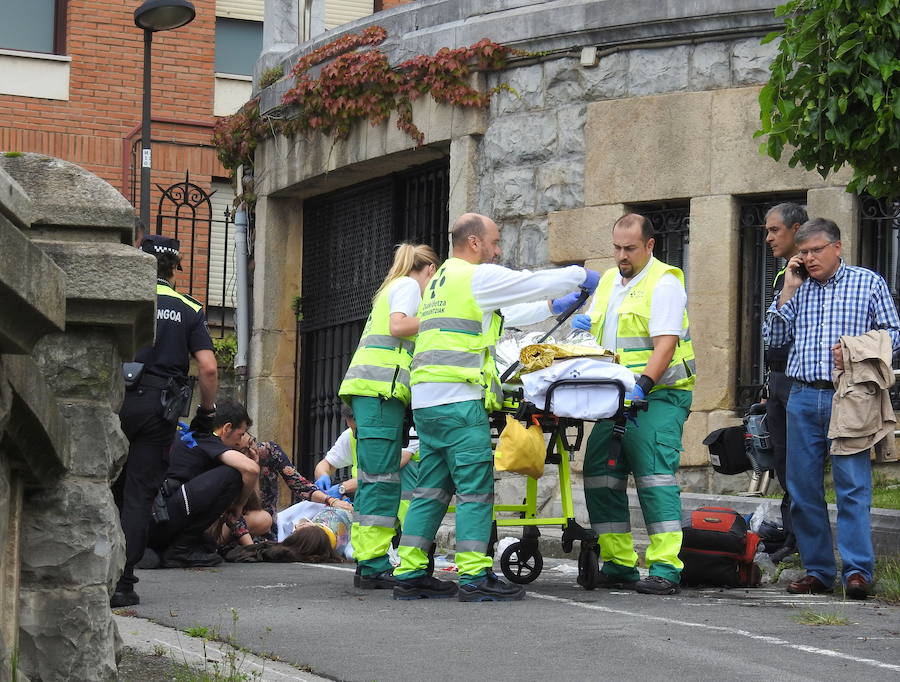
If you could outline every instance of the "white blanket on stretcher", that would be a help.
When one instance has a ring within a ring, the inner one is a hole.
[[[542,409],[546,401],[546,392],[552,382],[568,379],[593,379],[616,380],[622,383],[626,391],[633,389],[635,382],[635,375],[623,366],[609,361],[596,358],[586,357],[560,360],[555,361],[547,368],[520,375],[523,385],[525,399]],[[619,391],[615,385],[597,385],[577,386],[559,386],[552,393],[551,412],[557,416],[593,420],[612,417],[619,409]]]

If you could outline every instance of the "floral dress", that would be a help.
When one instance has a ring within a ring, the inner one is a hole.
[[[315,485],[298,473],[280,446],[272,440],[260,444],[260,485],[259,489],[261,508],[269,513],[273,520],[270,531],[259,539],[275,541],[277,527],[275,522],[279,495],[278,477],[286,483],[292,494],[291,505],[301,501],[310,501],[312,493],[319,489]],[[248,534],[249,530],[243,516],[235,522],[227,524],[232,532],[230,545],[243,535]]]

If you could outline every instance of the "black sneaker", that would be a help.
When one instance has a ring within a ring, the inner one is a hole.
[[[638,593],[658,595],[668,595],[680,593],[680,585],[663,577],[652,575],[637,581],[634,588]]]
[[[393,599],[400,600],[433,599],[451,598],[457,594],[458,588],[455,582],[440,580],[431,576],[423,576],[407,580],[395,580],[393,591]]]
[[[161,563],[161,559],[158,553],[150,547],[147,547],[144,552],[140,561],[135,566],[135,568],[147,570],[160,568]]]
[[[391,589],[397,584],[397,580],[394,578],[392,569],[383,572],[367,576],[361,574],[359,565],[355,572],[353,583],[356,588],[369,590],[376,589]]]
[[[139,604],[140,600],[136,592],[133,589],[122,591],[116,590],[110,599],[110,608],[120,608]]]
[[[769,554],[770,559],[775,565],[785,560],[798,552],[797,548],[793,546],[785,546]]]
[[[462,602],[507,601],[522,600],[526,595],[525,589],[521,586],[508,583],[498,579],[492,572],[488,572],[485,576],[471,583],[461,584],[459,588],[458,600]]]
[[[162,556],[161,566],[165,568],[215,567],[223,563],[222,557],[218,554],[206,552],[202,547],[196,546],[174,545],[166,549]]]
[[[618,590],[637,590],[638,581],[628,581],[608,575],[600,571],[599,576],[594,583],[596,587]]]

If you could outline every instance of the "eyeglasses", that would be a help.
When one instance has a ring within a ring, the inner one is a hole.
[[[806,250],[798,250],[798,254],[803,258],[805,258],[810,255],[817,257],[829,246],[835,242],[829,242],[821,246]]]

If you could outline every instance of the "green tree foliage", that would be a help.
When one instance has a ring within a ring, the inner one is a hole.
[[[823,178],[847,163],[855,173],[847,189],[883,197],[900,196],[900,0],[792,0],[776,9],[776,15],[785,17],[784,29],[767,35],[763,43],[781,38],[777,55],[770,67],[772,76],[759,95],[761,127],[756,136],[769,136],[761,146],[761,151],[779,161],[786,144],[794,148],[788,164],[818,171]]]

